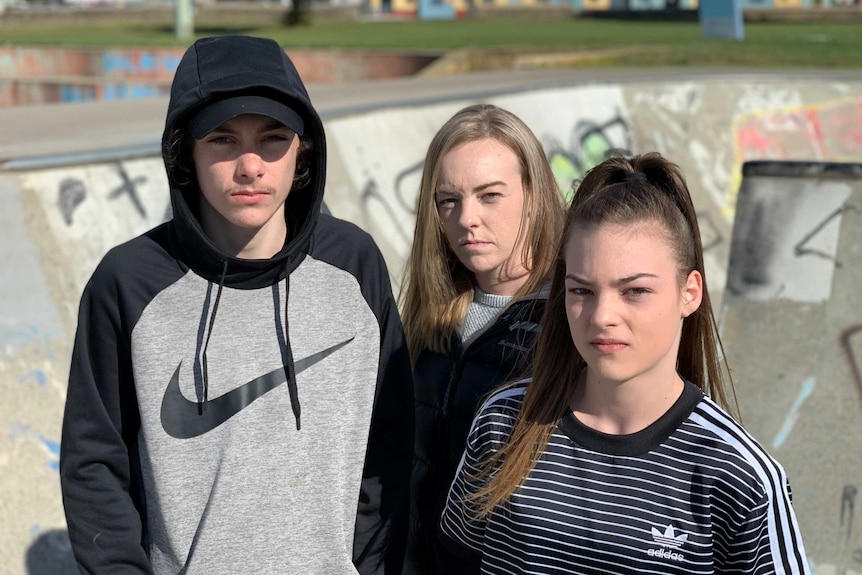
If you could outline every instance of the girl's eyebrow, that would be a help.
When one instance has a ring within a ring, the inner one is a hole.
[[[506,183],[498,180],[481,184],[468,191],[468,193],[473,193],[480,192],[495,186],[501,186],[506,187]],[[436,189],[434,194],[439,193],[455,195],[459,195],[461,192],[444,184],[445,185],[439,185]]]
[[[658,278],[655,274],[643,272],[611,281],[611,287],[619,287],[644,278]],[[590,281],[576,274],[566,274],[565,279],[574,281],[582,285],[589,286],[594,285]]]

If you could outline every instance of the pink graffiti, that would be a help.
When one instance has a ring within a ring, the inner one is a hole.
[[[739,156],[742,161],[761,159],[813,161],[859,161],[862,157],[862,99],[842,101],[826,105],[808,106],[792,111],[784,110],[749,116],[737,124],[735,128]]]

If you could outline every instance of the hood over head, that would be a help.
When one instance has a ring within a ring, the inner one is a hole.
[[[189,253],[188,264],[204,277],[223,280],[226,285],[253,287],[269,284],[298,265],[310,241],[323,200],[326,165],[325,136],[321,120],[311,103],[306,89],[294,65],[281,47],[271,39],[234,35],[226,35],[200,39],[187,49],[179,64],[173,81],[162,143],[162,151],[168,174],[175,225],[183,250]],[[233,257],[223,252],[205,236],[196,215],[199,192],[194,175],[178,170],[175,164],[182,145],[176,141],[175,130],[181,130],[190,144],[192,138],[199,139],[223,123],[237,116],[250,113],[271,117],[291,128],[304,140],[309,139],[313,142],[308,164],[309,183],[299,189],[292,189],[284,206],[289,235],[284,249],[269,260],[246,260]],[[228,272],[222,277],[226,263]]]

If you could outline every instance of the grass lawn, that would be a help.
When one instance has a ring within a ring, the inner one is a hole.
[[[459,48],[528,51],[559,51],[621,49],[620,54],[592,61],[593,65],[805,67],[834,68],[862,68],[862,24],[859,20],[848,22],[750,22],[745,25],[745,42],[703,40],[698,22],[657,22],[581,19],[515,20],[511,19],[439,21],[346,21],[318,19],[309,27],[286,28],[272,18],[270,22],[240,16],[222,22],[199,24],[195,31],[200,36],[233,32],[272,37],[286,47],[441,51]],[[0,17],[0,45],[127,47],[178,46],[186,43],[174,40],[170,23],[96,22],[17,22],[13,25],[3,23]]]

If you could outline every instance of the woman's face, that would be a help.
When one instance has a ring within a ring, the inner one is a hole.
[[[698,309],[702,296],[702,278],[699,272],[692,270],[681,284],[677,260],[664,227],[658,222],[647,221],[628,225],[606,224],[572,228],[566,251],[566,310],[572,341],[587,365],[587,381],[621,383],[636,380],[647,382],[675,375],[683,319]]]
[[[521,230],[525,200],[520,164],[516,155],[510,148],[491,138],[468,142],[455,147],[441,158],[435,201],[449,246],[467,269],[474,273],[479,288],[486,292],[501,295],[513,295],[528,281],[529,274],[522,259],[521,251],[527,230]]]

